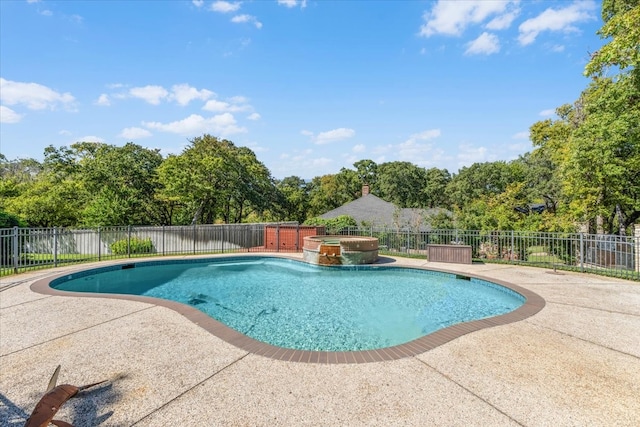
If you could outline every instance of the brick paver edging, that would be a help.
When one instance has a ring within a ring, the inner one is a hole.
[[[504,325],[523,320],[539,312],[545,305],[545,300],[537,294],[527,289],[511,283],[475,274],[462,273],[449,270],[427,268],[415,266],[397,266],[401,268],[411,268],[435,271],[475,278],[501,285],[518,293],[525,298],[524,304],[512,312],[490,318],[456,324],[400,345],[374,350],[338,352],[328,351],[307,351],[282,348],[258,341],[232,329],[202,312],[186,304],[150,297],[120,294],[106,294],[60,291],[50,287],[50,283],[57,278],[74,273],[68,271],[37,280],[31,286],[32,291],[42,294],[59,296],[122,299],[148,303],[169,308],[179,313],[212,334],[225,341],[248,352],[279,360],[295,362],[340,364],[345,363],[364,363],[394,360],[418,355],[469,333],[495,326]]]

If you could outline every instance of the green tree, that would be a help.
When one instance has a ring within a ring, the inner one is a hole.
[[[163,159],[158,150],[151,150],[133,143],[128,143],[122,147],[99,143],[85,143],[72,144],[71,148],[77,157],[80,168],[79,178],[89,195],[83,214],[83,224],[91,226],[122,225],[131,224],[137,225],[156,224],[161,221],[161,206],[154,197],[159,186],[157,179],[157,170]]]
[[[341,215],[334,218],[326,219],[321,218],[317,217],[311,218],[305,221],[304,225],[315,226],[325,226],[327,234],[338,234],[344,229],[350,227],[358,227],[357,221],[353,217],[346,215]]]
[[[372,190],[375,191],[377,183],[378,169],[378,165],[374,161],[367,159],[355,162],[353,165],[356,169],[357,176],[361,185],[369,185]]]
[[[297,176],[289,176],[280,181],[276,182],[276,186],[283,196],[282,207],[283,215],[277,219],[282,220],[296,221],[302,224],[307,218],[307,214],[309,207],[309,196],[306,182],[301,178]]]
[[[429,204],[424,200],[424,189],[428,187],[428,179],[426,170],[409,162],[394,161],[381,164],[378,166],[377,193],[381,198],[396,205],[401,208],[420,208],[425,207]]]
[[[55,159],[49,158],[52,150],[46,149],[45,154],[45,161],[40,163],[32,159],[20,160],[4,163],[1,168],[2,178],[0,186],[4,208],[9,212],[22,218],[31,227],[74,226],[78,224],[80,216],[84,192],[72,172],[58,169]]]
[[[446,208],[450,207],[450,201],[446,193],[447,186],[451,180],[451,174],[445,169],[431,168],[426,170],[426,186],[423,188],[422,193],[423,207],[430,208],[434,208],[439,207]]]
[[[625,76],[615,81],[609,78],[596,78],[582,95],[580,101],[584,110],[584,120],[573,132],[569,141],[569,154],[563,166],[564,189],[570,200],[572,211],[576,219],[590,221],[598,217],[605,218],[605,231],[625,233],[626,226],[640,218],[640,126],[640,87],[634,84],[630,77]]]
[[[338,174],[329,174],[318,177],[314,177],[308,185],[309,203],[308,217],[313,217],[317,216],[341,206],[342,205],[352,201],[361,196],[362,182],[358,172],[347,168],[342,168]]]
[[[463,209],[472,202],[484,196],[498,195],[505,191],[509,184],[520,182],[524,180],[524,171],[520,165],[503,161],[495,161],[497,162],[475,163],[469,167],[464,167],[460,169],[459,173],[453,176],[447,187],[447,193],[452,205],[459,209]]]
[[[231,141],[219,139],[206,134],[190,141],[190,145],[179,155],[169,156],[158,169],[159,181],[163,184],[158,196],[164,203],[175,207],[172,221],[178,224],[199,223],[211,224],[221,220],[225,222],[240,222],[251,213],[260,214],[273,206],[277,197],[277,192],[269,171],[255,156],[251,150],[245,147],[236,147]]]
[[[640,78],[638,67],[640,60],[640,0],[604,0],[602,7],[603,27],[597,32],[601,37],[609,41],[599,49],[591,55],[591,59],[585,68],[585,75],[590,76],[601,76],[610,68],[615,67],[623,73],[632,73],[638,85]]]

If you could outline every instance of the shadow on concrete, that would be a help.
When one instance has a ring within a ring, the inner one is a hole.
[[[379,256],[377,262],[376,260],[375,264],[390,264],[395,263],[398,261],[394,259],[389,257]]]
[[[16,405],[7,397],[4,394],[0,393],[0,426],[23,426],[25,422],[29,415],[21,408]]]

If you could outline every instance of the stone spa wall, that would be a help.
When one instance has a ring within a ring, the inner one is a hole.
[[[321,265],[354,265],[375,263],[378,259],[378,239],[373,237],[355,236],[325,235],[304,237],[303,252],[304,260],[309,263]]]

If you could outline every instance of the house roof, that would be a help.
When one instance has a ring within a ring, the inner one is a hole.
[[[372,194],[368,194],[321,215],[320,218],[329,219],[344,215],[352,216],[359,224],[364,223],[368,225],[386,227],[407,227],[405,226],[418,227],[421,229],[430,229],[429,224],[425,221],[427,216],[436,214],[442,211],[449,212],[439,208],[429,209],[401,208]]]

